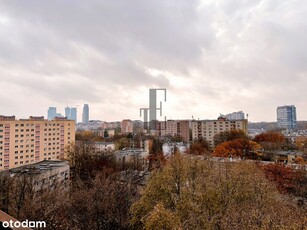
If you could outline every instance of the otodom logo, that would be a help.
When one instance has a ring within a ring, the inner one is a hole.
[[[45,221],[32,221],[26,220],[21,222],[19,221],[15,221],[11,220],[9,221],[4,221],[2,222],[2,226],[4,229],[15,228],[13,229],[24,228],[46,228],[46,226],[47,226]]]

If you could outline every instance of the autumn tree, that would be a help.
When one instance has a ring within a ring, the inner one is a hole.
[[[190,147],[189,151],[187,152],[190,154],[198,155],[209,154],[211,150],[210,145],[206,140],[202,139],[197,139],[199,140],[194,140]]]
[[[302,168],[296,169],[292,169],[291,167],[276,163],[275,163],[273,164],[260,165],[260,168],[264,171],[265,175],[270,181],[274,182],[280,192],[290,194],[307,199],[307,173],[303,165]]]
[[[262,145],[264,149],[269,151],[281,149],[284,145],[286,143],[286,139],[284,135],[283,134],[279,132],[268,131],[263,133],[262,133],[255,136],[254,141]]]
[[[214,138],[214,146],[216,146],[224,142],[231,141],[240,138],[248,139],[248,138],[244,131],[239,129],[237,130],[233,130],[221,132],[215,135]]]
[[[217,146],[214,151],[213,156],[220,157],[227,157],[231,156],[236,157],[243,157],[252,158],[252,159],[256,158],[256,152],[260,149],[262,148],[259,144],[253,141],[243,138],[239,138],[234,140],[225,142],[222,143]]]
[[[307,228],[303,221],[305,214],[299,209],[282,200],[278,192],[275,188],[265,177],[259,168],[254,164],[245,162],[237,163],[223,163],[207,161],[193,160],[189,158],[180,156],[174,156],[168,164],[160,171],[154,173],[140,200],[135,203],[131,209],[131,224],[133,229],[158,229],[209,229],[278,229],[282,228],[287,229],[302,229]]]

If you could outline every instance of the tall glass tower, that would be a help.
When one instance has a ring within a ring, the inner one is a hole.
[[[278,128],[284,128],[289,130],[297,128],[296,127],[297,122],[296,113],[296,107],[293,105],[284,105],[286,106],[281,106],[277,107],[277,124]]]
[[[47,114],[48,120],[52,120],[57,116],[56,107],[49,107]]]
[[[89,108],[88,104],[84,104],[82,118],[82,123],[88,123],[89,121]]]
[[[71,108],[70,111],[70,118],[71,120],[75,120],[76,124],[77,122],[77,109],[75,108]]]
[[[71,119],[71,108],[70,107],[66,107],[65,110],[65,117],[68,117],[66,118]]]

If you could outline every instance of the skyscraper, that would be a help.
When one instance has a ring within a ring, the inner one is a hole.
[[[75,108],[70,108],[70,119],[75,121],[77,124],[77,109]]]
[[[281,106],[277,107],[277,124],[278,128],[294,129],[296,128],[296,121],[297,123],[296,114],[296,107],[293,105],[284,105],[286,106]]]
[[[71,108],[70,107],[66,107],[65,110],[65,117],[68,117],[66,118],[71,119]]]
[[[89,108],[88,104],[84,104],[82,118],[82,123],[88,123],[89,121]]]
[[[48,120],[52,120],[57,116],[56,107],[49,107],[47,114]]]

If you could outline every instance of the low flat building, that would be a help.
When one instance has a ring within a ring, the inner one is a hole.
[[[96,142],[94,143],[95,151],[96,152],[111,152],[115,150],[115,144],[112,142]]]
[[[165,143],[162,145],[162,149],[163,155],[167,157],[170,156],[176,152],[174,151],[178,151],[181,154],[187,153],[188,148],[189,150],[190,145],[182,142],[167,142],[169,143]]]
[[[70,169],[69,165],[67,161],[53,160],[43,160],[45,161],[38,162],[33,164],[21,166],[16,168],[11,169],[0,172],[0,174],[5,175],[9,175],[11,178],[21,176],[26,176],[32,181],[34,186],[34,190],[38,191],[42,189],[53,188],[60,187],[64,189],[68,188],[69,184],[70,174]]]
[[[132,164],[145,168],[148,163],[148,160],[149,152],[144,150],[141,148],[125,148],[122,150],[116,151],[114,154],[118,163],[124,164],[129,163],[127,164]]]

